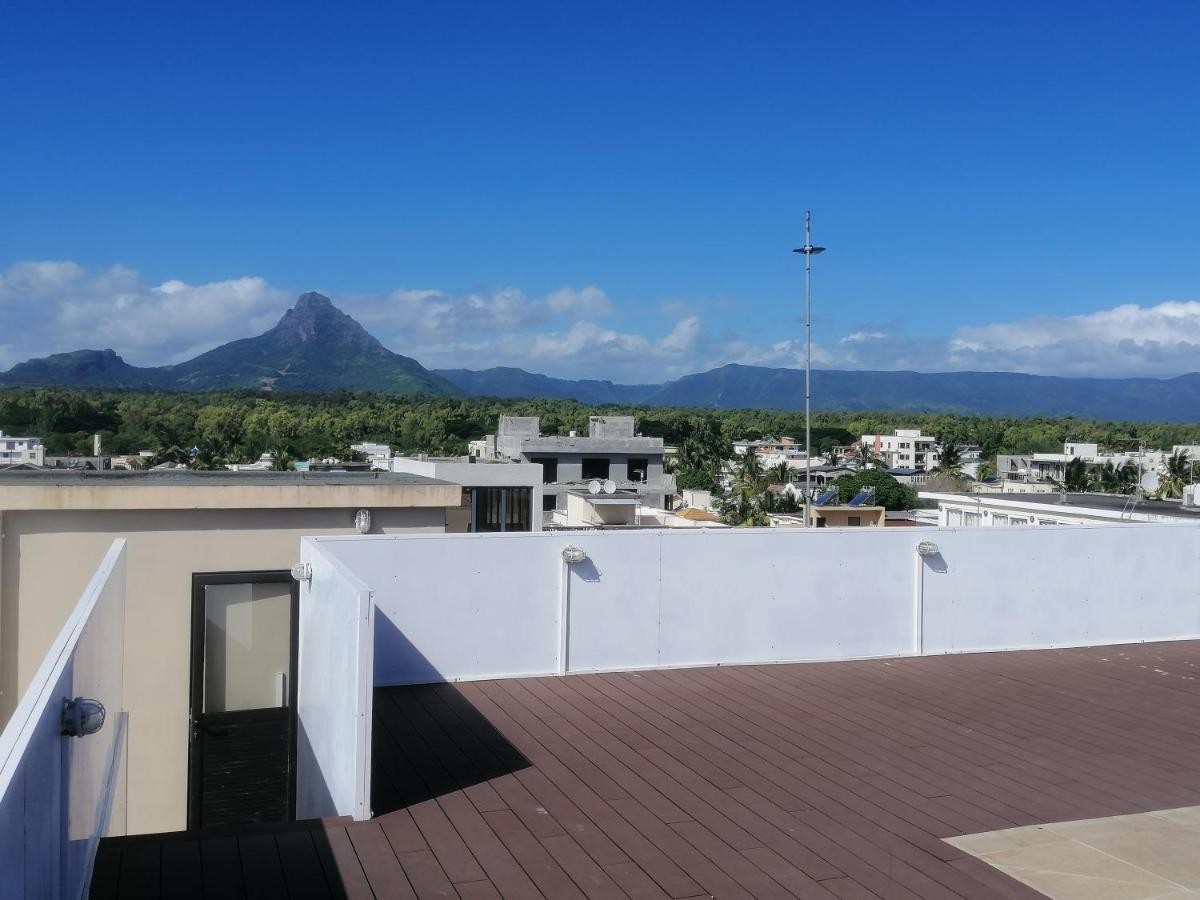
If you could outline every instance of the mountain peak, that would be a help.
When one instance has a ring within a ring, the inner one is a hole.
[[[316,292],[308,292],[301,295],[293,308],[288,310],[273,330],[273,334],[289,343],[318,342],[323,344],[344,343],[374,346],[378,343],[357,321],[336,307],[328,297]]]
[[[317,292],[310,291],[300,295],[294,308],[295,311],[313,311],[323,309],[334,308],[331,300],[326,296]]]

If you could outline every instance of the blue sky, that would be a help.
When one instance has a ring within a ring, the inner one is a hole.
[[[108,345],[138,364],[162,363],[269,326],[301,290],[324,290],[393,348],[432,366],[510,364],[558,375],[653,381],[732,361],[791,366],[801,361],[802,282],[798,246],[805,207],[813,210],[817,242],[831,248],[815,265],[817,361],[828,367],[1019,370],[1061,374],[1168,376],[1200,369],[1200,60],[1196,3],[760,4],[381,4],[119,4],[14,2],[0,14],[0,367],[41,352]]]

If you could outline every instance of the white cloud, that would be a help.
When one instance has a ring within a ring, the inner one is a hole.
[[[708,308],[679,302],[638,304],[662,314],[658,328],[622,328],[621,310],[598,285],[565,287],[538,297],[512,287],[456,293],[432,289],[400,289],[380,294],[333,294],[333,300],[391,348],[432,368],[514,366],[555,376],[634,382],[655,382],[733,362],[752,365],[802,367],[804,362],[803,330],[788,328],[781,340],[751,341],[735,332],[714,332],[697,310]],[[75,349],[111,347],[137,365],[178,362],[225,341],[257,334],[272,326],[298,294],[251,276],[193,285],[174,278],[152,285],[136,270],[118,265],[95,271],[69,261],[20,262],[0,271],[0,370],[34,356]],[[814,364],[824,368],[907,369],[920,371],[997,370],[1100,376],[1146,375],[1164,377],[1200,370],[1200,301],[1172,301],[1149,306],[1128,305],[1071,317],[1040,316],[1018,321],[961,328],[949,336],[904,334],[891,325],[865,324],[839,335],[820,329],[813,347]]]
[[[72,262],[23,262],[0,272],[0,333],[20,337],[0,349],[5,364],[55,351],[114,348],[133,364],[155,364],[174,361],[234,338],[259,332],[271,326],[289,305],[290,295],[267,284],[263,278],[246,277],[194,286],[175,279],[156,286],[147,284],[138,272],[120,265],[94,272]]]
[[[1041,316],[1015,322],[960,329],[948,343],[946,366],[953,369],[979,368],[1006,369],[1046,374],[1171,376],[1200,369],[1200,301],[1170,301],[1151,306],[1128,304],[1084,315],[1064,317]]]

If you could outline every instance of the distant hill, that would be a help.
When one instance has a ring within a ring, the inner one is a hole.
[[[170,379],[165,369],[135,367],[128,364],[111,349],[101,350],[81,350],[34,359],[18,364],[7,372],[0,375],[0,385],[15,385],[83,387],[98,387],[120,389],[148,389],[169,387]]]
[[[814,370],[812,379],[813,409],[836,411],[873,410],[1024,416],[1077,416],[1111,420],[1200,421],[1200,374],[1190,374],[1171,379],[1130,378],[1120,379],[1069,378],[1011,373],[963,372],[924,374],[918,372]],[[669,382],[646,400],[651,405],[723,408],[764,407],[791,410],[804,409],[804,371],[729,365]]]
[[[460,394],[454,385],[424,368],[414,360],[388,350],[352,318],[336,308],[328,298],[316,293],[305,293],[272,329],[259,336],[233,341],[175,366],[152,368],[131,367],[112,350],[97,351],[87,350],[55,355],[22,363],[0,376],[0,385],[41,385],[197,391],[226,388],[263,388],[300,392],[330,392],[338,390],[368,390],[394,394]]]
[[[112,350],[81,350],[23,362],[0,376],[0,385],[49,386],[196,391],[225,388],[258,388],[317,393],[346,389],[396,394],[461,394],[507,398],[573,399],[586,404],[632,404],[723,409],[748,408],[803,409],[805,376],[801,370],[728,365],[658,385],[560,379],[512,368],[428,370],[412,359],[392,352],[323,295],[306,292],[276,326],[259,336],[230,342],[173,367],[141,368],[129,365]],[[923,374],[912,371],[813,371],[813,409],[835,411],[867,410],[1025,416],[1035,415],[1183,422],[1200,422],[1200,372],[1171,379],[1091,379],[980,372]]]
[[[566,380],[528,372],[518,368],[497,367],[478,371],[465,369],[434,370],[434,374],[439,375],[457,386],[467,395],[507,398],[533,398],[570,399],[589,404],[629,403],[643,403],[663,386],[654,384],[640,385],[624,385],[602,380]]]

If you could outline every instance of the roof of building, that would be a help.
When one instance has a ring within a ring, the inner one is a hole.
[[[1074,508],[1082,512],[1091,509],[1120,513],[1128,512],[1129,496],[1097,493],[1068,493],[1064,505],[1061,492],[1042,492],[1038,493],[976,493],[955,495],[954,499],[961,499],[965,501],[1032,503],[1058,507],[1065,513]],[[1137,502],[1134,512],[1187,519],[1200,518],[1200,509],[1186,508],[1178,501],[1143,499]]]
[[[1003,829],[1200,804],[1200,774],[1193,735],[1200,727],[1200,682],[1190,674],[1200,662],[1200,643],[1182,642],[1093,648],[936,656],[900,659],[591,674],[376,689],[372,821],[319,821],[225,831],[103,839],[93,875],[92,896],[134,899],[153,896],[370,897],[774,897],[1031,898],[1043,896],[946,839]]]
[[[182,487],[235,485],[239,486],[256,485],[275,486],[289,484],[324,485],[405,484],[443,484],[447,482],[419,475],[378,471],[350,472],[274,472],[262,470],[227,471],[200,471],[184,468],[136,471],[120,470],[88,471],[69,469],[44,469],[18,473],[0,472],[0,484],[28,486],[85,485],[95,487],[111,486],[120,488],[166,486]]]
[[[393,507],[456,507],[461,499],[461,487],[455,483],[407,473],[371,472],[311,472],[227,471],[202,472],[183,469],[140,471],[89,471],[51,469],[32,472],[0,471],[0,510],[115,510],[352,508]]]
[[[687,507],[675,513],[682,518],[694,521],[721,522],[721,517],[712,512],[691,507]]]

